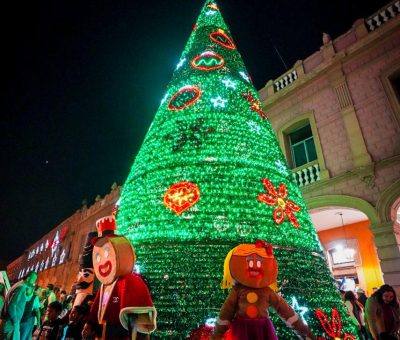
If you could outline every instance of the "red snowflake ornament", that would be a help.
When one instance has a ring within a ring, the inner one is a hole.
[[[341,332],[342,334],[342,322],[339,313],[336,308],[333,308],[331,314],[331,319],[330,321],[323,311],[319,309],[316,309],[316,315],[324,330],[332,339],[337,340],[357,340],[352,334],[345,333],[342,338]],[[326,340],[322,337],[319,337],[318,340]]]
[[[242,93],[241,95],[245,98],[246,98],[249,103],[250,103],[250,107],[251,111],[257,112],[263,120],[268,118],[267,114],[263,112],[261,103],[258,99],[254,98],[254,97],[250,91],[251,90],[247,90],[247,93]]]
[[[294,212],[299,212],[300,208],[297,204],[290,200],[285,200],[288,195],[287,186],[281,183],[277,191],[274,186],[270,180],[266,178],[261,179],[268,194],[258,194],[257,198],[259,202],[265,203],[271,206],[276,206],[273,213],[273,217],[274,221],[278,224],[282,224],[286,216],[290,222],[295,228],[299,229],[300,227],[296,217],[295,218]]]

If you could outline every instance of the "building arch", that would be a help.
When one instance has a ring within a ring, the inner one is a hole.
[[[391,209],[393,205],[400,196],[400,179],[399,179],[388,187],[383,191],[381,193],[377,200],[376,209],[380,218],[384,222],[393,222],[391,215]]]
[[[328,260],[329,266],[335,279],[339,280],[345,277],[353,278],[360,287],[369,293],[372,293],[373,287],[378,287],[384,283],[382,273],[381,260],[377,252],[376,237],[376,229],[381,230],[382,225],[379,217],[373,205],[361,198],[345,195],[324,195],[306,199],[305,202],[315,225],[317,234]],[[334,215],[341,214],[341,223],[337,221]],[[351,215],[353,210],[358,211],[361,216]],[[352,256],[346,255],[346,249],[353,251]],[[347,216],[345,225],[342,215]],[[335,212],[338,209],[341,213]]]
[[[324,207],[329,206],[340,206],[352,208],[359,210],[366,214],[372,225],[378,225],[382,222],[376,211],[374,207],[368,202],[360,198],[355,197],[346,195],[324,195],[310,198],[305,200],[308,210],[316,208]]]

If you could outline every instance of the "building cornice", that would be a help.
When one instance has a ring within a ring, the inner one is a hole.
[[[377,49],[388,41],[393,39],[392,35],[397,33],[400,25],[400,16],[398,16],[381,26],[380,28],[361,37],[357,37],[357,40],[352,44],[337,52],[334,49],[334,42],[338,41],[344,35],[352,33],[356,35],[356,28],[339,37],[333,42],[328,43],[322,46],[319,51],[310,56],[303,61],[296,61],[293,69],[300,70],[298,78],[286,87],[274,93],[269,90],[277,80],[283,76],[292,72],[292,70],[290,70],[279,77],[275,80],[269,80],[264,88],[259,91],[260,97],[265,99],[262,100],[263,106],[268,109],[270,107],[279,104],[284,100],[290,97],[303,88],[313,86],[315,82],[326,77],[326,75],[337,69],[341,69],[343,65],[352,59],[357,57],[369,51],[372,45]],[[324,61],[308,72],[304,72],[304,66],[308,60],[319,56],[323,58]],[[268,93],[266,99],[264,93]],[[323,53],[329,50],[329,53]]]

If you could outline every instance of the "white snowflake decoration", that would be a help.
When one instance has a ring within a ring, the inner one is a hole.
[[[229,79],[224,79],[226,80],[222,80],[222,83],[224,83],[225,87],[228,88],[236,89],[236,85],[235,82],[234,82]]]
[[[247,123],[251,132],[255,133],[259,135],[260,135],[261,131],[261,127],[255,122],[254,121],[251,121],[247,122]]]
[[[215,98],[211,98],[211,102],[212,102],[215,108],[218,107],[220,107],[225,108],[226,104],[229,101],[224,99],[220,96],[219,96]]]

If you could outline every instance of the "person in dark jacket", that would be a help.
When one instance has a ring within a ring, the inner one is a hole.
[[[365,305],[368,298],[366,295],[364,290],[360,288],[357,289],[357,294],[358,300],[363,306],[365,309]]]
[[[65,340],[81,340],[82,338],[82,331],[88,315],[89,313],[89,308],[84,305],[76,305],[78,306],[73,307],[69,315],[69,322],[65,335]]]
[[[54,301],[49,304],[47,308],[46,314],[47,320],[43,322],[37,337],[38,340],[58,340],[62,339],[63,335],[63,331],[64,325],[62,321],[59,317],[62,311],[62,305],[59,301]]]

